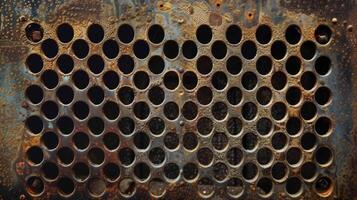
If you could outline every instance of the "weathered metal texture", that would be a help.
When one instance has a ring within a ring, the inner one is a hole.
[[[0,199],[54,199],[58,197],[74,199],[98,198],[103,199],[266,199],[357,199],[357,159],[356,100],[357,39],[356,34],[357,2],[351,0],[319,1],[302,0],[262,1],[236,0],[220,0],[146,1],[142,0],[102,1],[40,1],[5,0],[0,2],[0,103],[1,107],[0,142]],[[88,29],[93,24],[99,25],[94,34],[98,41],[88,36]],[[118,29],[129,23],[123,37],[118,35]],[[88,83],[83,76],[76,78],[78,70],[88,75]],[[170,40],[177,42],[179,48],[168,46]],[[159,25],[151,36],[149,29],[155,24]],[[200,34],[197,30],[203,24],[207,26]],[[130,117],[134,123],[133,131],[130,121],[121,121]],[[123,55],[130,55],[134,63],[125,59]],[[132,149],[134,156],[122,149]],[[164,38],[160,38],[160,30],[164,30]],[[126,85],[132,89],[121,92]],[[105,33],[100,38],[100,26]],[[155,54],[158,60],[149,62]],[[68,25],[61,31],[60,24]],[[130,39],[130,26],[134,36]],[[67,58],[59,57],[63,54],[68,54]],[[90,62],[90,56],[98,55]],[[177,145],[173,132],[177,134]]]

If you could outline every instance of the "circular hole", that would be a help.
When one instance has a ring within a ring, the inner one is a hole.
[[[267,56],[263,56],[259,57],[256,63],[256,68],[259,74],[260,73],[262,75],[266,75],[270,73],[272,69],[272,60]]]
[[[197,91],[196,96],[199,103],[203,105],[208,105],[211,101],[212,103],[213,95],[212,90],[208,87],[204,86],[200,88]]]
[[[62,86],[61,86],[57,89],[56,94],[56,95],[60,102],[66,105],[71,103],[73,101],[74,97],[74,93],[73,89],[70,86],[64,85]]]
[[[62,177],[58,180],[57,185],[58,191],[61,195],[68,196],[72,194],[75,190],[75,186],[73,182],[70,178],[64,177]]]
[[[193,89],[197,86],[198,80],[198,79],[195,73],[191,71],[188,71],[184,73],[182,79],[183,86],[188,90],[192,90]]]
[[[177,104],[173,102],[169,102],[165,104],[164,109],[164,113],[166,117],[170,120],[176,120],[174,119],[178,118],[179,114],[179,108]]]
[[[150,114],[150,108],[147,103],[143,102],[139,102],[134,104],[134,113],[137,118],[143,120],[147,118]]]
[[[26,181],[26,188],[29,193],[33,195],[39,195],[43,192],[45,188],[44,183],[39,177],[35,176],[30,176]]]
[[[173,90],[177,88],[179,84],[179,79],[178,74],[174,71],[170,71],[168,72],[164,75],[164,79],[163,79],[165,87],[170,90]]]
[[[286,147],[288,141],[288,137],[283,133],[282,132],[278,132],[274,134],[271,140],[272,146],[275,150],[281,150],[285,147]]]
[[[191,180],[195,179],[198,175],[199,170],[198,170],[197,166],[193,163],[188,163],[184,165],[182,171],[183,177],[187,180]]]
[[[171,179],[172,179],[172,180],[177,178],[178,177],[180,173],[180,169],[178,165],[174,163],[169,163],[165,165],[164,170],[164,174],[166,178]]]
[[[165,36],[165,33],[163,29],[160,25],[156,24],[155,24],[151,26],[148,31],[148,37],[151,42],[155,44],[158,44],[162,42]]]
[[[311,90],[315,85],[317,80],[315,74],[313,72],[309,71],[306,72],[305,71],[301,77],[300,82],[302,86],[305,90]]]
[[[64,116],[60,117],[57,121],[57,126],[61,133],[65,135],[69,135],[74,129],[74,125],[73,120],[69,117],[67,116]]]
[[[331,93],[330,89],[329,89],[326,87],[321,87],[317,89],[317,92],[316,90],[314,97],[315,95],[315,101],[320,105],[325,105],[330,102],[331,97]]]
[[[297,87],[291,87],[287,90],[286,94],[286,98],[287,102],[291,105],[297,105],[301,100],[302,95],[301,90]]]
[[[212,140],[211,141],[212,145],[216,150],[220,151],[226,148],[228,144],[228,138],[225,133],[221,132],[217,132],[212,136]]]
[[[223,72],[219,71],[215,73],[214,73],[212,77],[212,81],[211,79],[212,84],[215,89],[220,90],[224,89],[227,85],[228,80],[226,74]]]
[[[210,73],[212,71],[213,65],[211,58],[207,56],[202,56],[197,59],[197,63],[196,64],[198,72],[202,74],[202,75],[206,75]]]
[[[41,76],[41,80],[44,85],[49,89],[52,89],[56,87],[59,81],[59,79],[57,73],[53,70],[47,70],[43,72]]]
[[[102,41],[104,37],[104,31],[101,25],[97,24],[92,24],[88,27],[87,34],[87,35],[90,41],[94,43],[98,43]]]
[[[245,59],[251,60],[256,56],[257,52],[257,48],[255,43],[254,42],[249,40],[250,41],[246,41],[242,44],[241,51],[242,54]]]
[[[326,25],[320,25],[315,29],[315,33],[314,33],[316,41],[321,44],[327,44],[331,39],[332,34],[332,30]]]
[[[244,191],[244,185],[242,180],[238,178],[232,178],[228,180],[226,189],[229,196],[234,197],[234,198],[238,197],[242,195]]]
[[[58,45],[56,41],[52,39],[47,39],[43,41],[41,45],[41,48],[45,56],[49,58],[53,58],[57,55],[58,51],[59,50]]]
[[[271,54],[276,60],[280,60],[284,58],[287,52],[287,48],[284,42],[282,41],[276,41],[272,44],[271,49]]]
[[[40,103],[43,99],[43,91],[41,87],[37,85],[30,85],[30,86],[26,88],[25,95],[31,103],[36,104]]]
[[[236,56],[233,56],[229,57],[226,63],[226,67],[228,72],[233,75],[236,75],[240,73],[242,69],[242,62],[240,58]]]
[[[274,164],[271,169],[271,174],[273,178],[279,181],[282,181],[287,175],[288,171],[288,167],[282,162],[278,162]]]
[[[133,163],[135,159],[135,153],[132,149],[128,148],[122,148],[124,149],[120,149],[118,153],[119,159],[121,163],[122,164],[127,166]]]
[[[312,102],[307,102],[309,101],[305,102],[302,106],[300,111],[302,118],[306,120],[310,120],[314,118],[315,117],[317,113],[317,109],[314,103]]]
[[[255,149],[258,144],[258,137],[253,133],[250,132],[243,135],[242,140],[241,140],[243,148],[248,151],[253,151],[251,150]]]
[[[151,119],[150,119],[149,123],[148,123],[150,131],[155,135],[159,135],[164,131],[165,127],[165,125],[164,120],[159,117],[155,117]]]
[[[183,136],[182,143],[183,141],[183,147],[188,150],[194,150],[198,145],[198,141],[197,137],[194,133],[190,132],[186,133]]]
[[[89,46],[85,40],[81,39],[78,39],[74,41],[72,45],[72,50],[76,57],[80,59],[82,59],[86,57],[88,55],[89,51]]]
[[[33,146],[29,148],[26,153],[27,158],[30,163],[36,165],[40,164],[43,160],[44,159],[44,155],[42,149],[39,147],[37,146]]]
[[[230,25],[227,29],[225,34],[226,36],[227,41],[232,44],[237,44],[241,41],[242,37],[242,32],[240,27],[236,25]]]
[[[71,41],[73,39],[74,35],[74,31],[71,25],[67,23],[63,23],[57,27],[57,31],[56,31],[58,39],[63,43],[67,43]]]
[[[130,74],[134,69],[135,64],[133,58],[129,55],[121,55],[118,60],[118,67],[120,71],[124,74]]]
[[[256,94],[256,98],[259,104],[263,105],[267,105],[271,102],[272,98],[272,92],[270,88],[264,86],[264,87],[259,88]]]
[[[103,173],[107,180],[108,179],[110,181],[114,181],[118,179],[120,175],[120,169],[118,165],[114,163],[107,163],[103,168]]]
[[[71,164],[74,160],[74,154],[73,150],[68,147],[63,147],[59,149],[57,153],[57,157],[62,164],[67,165]]]
[[[144,59],[148,56],[150,52],[150,48],[148,44],[145,40],[138,40],[134,43],[133,47],[133,51],[135,56],[140,59]]]
[[[158,165],[164,162],[165,158],[165,154],[164,150],[160,149],[162,148],[157,147],[152,149],[151,149],[148,156],[149,160],[155,165]]]
[[[90,70],[93,74],[100,74],[103,70],[105,66],[105,64],[103,58],[99,55],[91,55],[88,60],[87,63],[88,66]]]
[[[326,135],[330,132],[332,125],[332,123],[330,119],[326,117],[319,117],[315,123],[315,132],[321,136],[325,136]]]
[[[47,101],[42,104],[41,109],[42,113],[44,114],[46,118],[51,119],[53,119],[57,117],[59,109],[58,108],[57,104],[55,102],[51,101]]]
[[[135,181],[130,178],[125,178],[121,180],[119,184],[119,188],[120,192],[123,196],[128,197],[132,196],[136,191],[136,185]]]
[[[286,124],[286,130],[289,135],[293,136],[297,135],[300,131],[302,127],[301,120],[299,118],[295,117],[290,117],[292,118],[289,118]]]
[[[128,24],[123,24],[121,25],[120,25],[118,29],[118,34],[117,32],[119,40],[123,43],[127,43],[126,44],[131,42],[134,38],[134,33],[135,35],[133,27]]]
[[[227,98],[228,102],[232,105],[238,105],[242,100],[242,91],[237,87],[231,87],[227,92]]]
[[[150,170],[149,166],[145,163],[139,163],[135,165],[134,170],[134,174],[138,179],[143,180],[147,179],[150,175]]]
[[[311,60],[314,56],[316,53],[316,46],[314,42],[310,41],[304,41],[306,42],[302,43],[300,50],[301,56],[306,60]]]
[[[90,88],[87,93],[89,98],[89,99],[93,104],[98,105],[103,102],[104,98],[104,92],[102,88],[98,86],[94,86]]]
[[[93,117],[88,120],[87,125],[91,133],[95,135],[100,135],[104,130],[105,126],[104,122],[101,118],[97,117]]]
[[[150,79],[147,73],[143,71],[139,71],[134,74],[133,81],[135,85],[138,89],[142,90],[146,89],[149,85],[150,83]]]
[[[177,57],[179,53],[179,46],[177,42],[173,40],[169,40],[164,43],[163,51],[165,56],[170,59],[173,59]]]
[[[83,101],[79,101],[75,103],[74,104],[72,108],[72,112],[73,110],[74,114],[78,119],[83,120],[88,117],[89,113],[89,109],[88,105],[84,102]]]
[[[288,43],[292,45],[294,45],[298,43],[301,39],[301,30],[299,26],[295,25],[291,25],[286,29],[285,34],[285,38]]]
[[[43,33],[44,31],[41,25],[40,25],[36,23],[30,23],[30,24],[26,26],[25,30],[27,39],[33,42],[37,42],[41,41],[43,37]]]
[[[161,74],[163,71],[165,67],[165,63],[162,57],[160,56],[152,56],[149,61],[148,64],[148,66],[151,72],[155,74]]]
[[[118,123],[119,130],[125,135],[129,135],[133,132],[135,128],[135,124],[133,120],[132,119],[128,117],[123,117],[125,118],[121,118]]]
[[[258,176],[258,168],[254,163],[250,162],[246,163],[245,163],[242,169],[242,175],[246,180],[251,181]]]
[[[119,105],[115,102],[111,101],[107,101],[103,106],[102,111],[103,109],[103,112],[107,119],[111,120],[115,120],[119,116],[120,112]]]
[[[256,129],[259,134],[263,136],[265,136],[269,134],[271,132],[273,125],[272,121],[268,118],[261,118],[257,121],[256,125]]]
[[[317,170],[317,169],[316,165],[312,162],[307,162],[303,164],[300,170],[301,175],[303,179],[308,180],[310,180],[314,178],[316,174]]]
[[[116,57],[119,53],[119,46],[115,40],[114,39],[110,39],[106,41],[103,44],[102,49],[104,54],[107,58],[112,59]]]
[[[248,102],[244,104],[242,108],[241,113],[242,115],[245,120],[253,120],[257,115],[257,106],[255,104],[251,102]]]
[[[243,154],[242,150],[237,147],[232,147],[232,148],[228,150],[226,154],[226,158],[229,164],[233,166],[237,166],[242,162],[244,157],[243,158]]]
[[[103,81],[105,85],[108,89],[112,90],[118,87],[120,80],[119,76],[118,75],[115,71],[107,71],[103,76]]]
[[[226,118],[224,117],[226,117],[228,113],[228,109],[225,103],[221,102],[219,102],[215,103],[212,107],[211,110],[213,117],[217,120],[222,120]]]
[[[87,185],[87,189],[90,195],[95,197],[99,197],[103,195],[105,192],[107,188],[106,189],[106,185],[104,181],[98,178],[92,178],[88,181]]]
[[[176,149],[179,144],[179,137],[176,133],[170,132],[166,134],[164,138],[164,144],[166,148],[171,149]]]
[[[118,92],[118,96],[120,100],[124,105],[128,105],[132,103],[134,100],[135,95],[134,92],[132,88],[127,86],[123,86],[125,87],[121,87]]]
[[[322,146],[323,147],[319,147],[316,151],[315,154],[315,158],[318,164],[319,163],[321,165],[327,165],[332,159],[332,153],[330,149],[328,147]]]
[[[26,126],[30,132],[34,134],[39,134],[43,129],[43,125],[44,127],[42,119],[38,116],[31,116],[26,119]]]
[[[300,179],[296,177],[291,177],[287,179],[286,183],[285,188],[288,194],[295,196],[298,196],[302,191],[302,183]]]
[[[330,196],[333,190],[333,186],[332,181],[329,177],[323,176],[324,177],[320,177],[315,183],[315,188],[317,192],[320,196],[325,197]]]
[[[294,56],[290,56],[287,60],[285,66],[287,72],[291,75],[295,75],[299,73],[301,69],[301,61],[298,57]]]
[[[89,176],[90,171],[88,166],[84,163],[80,162],[76,163],[75,163],[72,169],[73,171],[74,177],[76,180],[81,182],[86,180]]]
[[[149,184],[149,191],[152,196],[156,197],[160,197],[164,195],[166,191],[166,182],[159,178],[155,178],[151,180]]]
[[[225,163],[220,162],[216,163],[213,167],[213,174],[214,178],[218,181],[222,181],[227,178],[228,174],[228,167],[224,164]]]
[[[182,52],[184,57],[188,59],[192,59],[197,56],[198,51],[197,46],[194,41],[190,40],[186,41],[185,41],[182,46]]]
[[[112,132],[110,132],[106,133],[103,137],[103,143],[107,149],[112,150],[114,150],[118,148],[120,144],[120,140],[118,135]]]
[[[242,121],[239,118],[234,117],[230,118],[227,122],[226,127],[229,133],[230,134],[234,136],[238,135],[238,134],[242,131],[243,127]]]
[[[89,82],[89,77],[87,73],[83,70],[80,70],[76,71],[72,77],[72,81],[73,79],[74,84],[77,88],[82,90],[84,89],[88,86]]]
[[[286,158],[287,162],[291,165],[296,165],[301,161],[302,157],[302,152],[299,148],[295,147],[291,147],[293,148],[289,148],[286,154]]]
[[[149,137],[146,133],[142,132],[139,132],[134,135],[133,141],[136,147],[141,150],[147,149],[150,144],[150,142],[151,142]]]
[[[256,77],[255,73],[251,72],[247,71],[249,72],[245,72],[242,77],[241,82],[243,86],[246,90],[253,90],[256,86],[258,81],[257,79],[257,75]]]
[[[202,165],[207,166],[211,164],[213,159],[213,153],[209,148],[205,147],[200,149],[197,151],[197,158],[198,162]]]
[[[203,135],[207,135],[210,134],[213,129],[213,124],[212,120],[206,117],[204,117],[200,118],[197,122],[197,129],[199,133]]]
[[[259,194],[264,197],[267,196],[269,196],[273,191],[273,184],[272,180],[271,180],[268,178],[264,177],[260,179],[257,183],[257,190],[258,194]]]
[[[103,150],[97,147],[93,147],[95,148],[91,148],[88,152],[87,156],[88,156],[89,161],[95,165],[99,165],[103,163],[105,158],[105,154],[104,154]]]
[[[41,56],[37,54],[30,54],[26,59],[26,65],[30,72],[34,73],[38,73],[42,70],[43,66],[43,61]]]
[[[55,134],[57,133],[51,132],[46,132],[42,135],[41,140],[42,144],[49,150],[53,150],[54,149],[58,146],[59,140],[57,135]]]
[[[287,83],[287,78],[285,74],[281,71],[279,71],[274,73],[271,79],[271,83],[274,89],[278,90],[282,90],[285,86]]]
[[[282,120],[286,115],[287,114],[287,110],[286,105],[282,102],[276,102],[276,104],[275,102],[271,108],[271,114],[274,119],[278,121],[278,120]]]
[[[148,97],[152,104],[153,103],[155,105],[159,105],[164,101],[165,97],[165,93],[163,89],[158,86],[155,86],[151,88],[148,93]]]
[[[224,42],[219,40],[220,41],[216,41],[212,44],[211,48],[211,52],[213,56],[217,59],[222,59],[226,56],[227,52],[227,48],[225,43]]]
[[[89,138],[87,134],[82,132],[77,132],[77,134],[76,132],[72,138],[73,143],[76,148],[82,150],[86,149],[89,145],[90,141],[89,142]]]
[[[320,56],[315,62],[315,70],[318,74],[322,76],[328,74],[331,68],[331,61],[328,57],[324,56]]]
[[[59,170],[56,164],[55,164],[51,162],[46,162],[46,164],[45,162],[41,168],[41,172],[42,171],[44,177],[49,180],[53,180],[57,178],[59,174]]]
[[[316,146],[317,140],[316,136],[312,133],[308,132],[304,134],[303,134],[301,138],[300,143],[301,147],[305,150],[310,150],[314,148]]]
[[[196,33],[196,37],[199,42],[203,44],[208,44],[212,39],[212,30],[209,25],[204,24],[202,25],[201,25],[197,28]]]
[[[215,188],[214,183],[211,179],[207,177],[204,177],[200,179],[197,184],[197,191],[200,196],[204,198],[208,198],[212,196],[215,191]]]
[[[185,103],[182,108],[182,114],[187,120],[191,120],[195,119],[198,113],[198,109],[195,103],[191,101],[189,101]]]
[[[265,44],[269,43],[272,37],[272,33],[271,28],[267,25],[261,25],[257,28],[256,33],[256,37],[257,41],[261,44]]]
[[[66,54],[63,54],[59,56],[56,62],[57,65],[60,71],[64,74],[68,74],[73,70],[74,66],[74,62],[71,56],[70,56]]]

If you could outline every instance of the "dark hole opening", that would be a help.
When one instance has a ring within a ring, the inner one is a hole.
[[[299,73],[301,69],[301,61],[298,57],[294,56],[292,56],[288,58],[285,65],[286,71],[291,75],[295,75]]]
[[[81,181],[83,181],[88,178],[89,174],[89,168],[85,163],[79,162],[74,165],[72,169],[74,173],[74,177],[78,180]]]
[[[135,128],[135,124],[133,120],[132,119],[128,117],[123,117],[125,118],[121,118],[118,123],[119,130],[125,135],[129,135],[133,132]]]
[[[178,118],[179,114],[179,108],[177,104],[173,102],[169,102],[165,104],[164,109],[164,113],[166,117],[170,120],[174,120],[174,119]]]
[[[279,162],[275,163],[271,169],[271,173],[273,178],[277,180],[281,180],[282,179],[286,176],[288,169],[286,165],[282,162]]]
[[[211,41],[212,37],[212,30],[209,25],[204,24],[202,25],[201,25],[197,28],[196,33],[196,37],[199,42],[203,44],[207,44]]]
[[[269,104],[272,98],[272,90],[271,92],[270,88],[264,86],[264,87],[259,88],[256,94],[256,98],[259,103],[259,104],[264,105],[265,105]]]
[[[120,111],[119,107],[117,103],[112,101],[107,101],[104,105],[102,109],[105,116],[110,120],[115,120],[119,115]]]
[[[289,118],[286,124],[286,130],[288,133],[288,134],[293,136],[298,134],[300,131],[302,127],[301,120],[299,118],[295,117],[290,117],[292,118]]]
[[[285,188],[288,193],[292,195],[296,195],[297,194],[301,191],[302,185],[302,184],[299,178],[295,177],[291,177],[287,180]]]
[[[68,74],[73,70],[74,66],[74,62],[71,56],[70,56],[66,54],[63,54],[59,56],[56,63],[61,72],[65,74]]]
[[[135,96],[134,93],[133,89],[127,86],[123,86],[125,87],[121,87],[118,92],[118,96],[120,100],[124,105],[128,105],[132,103],[134,99]]]
[[[315,135],[312,133],[308,132],[304,134],[301,138],[300,143],[302,148],[306,150],[310,150],[315,147],[316,143],[317,143],[317,139]]]
[[[104,92],[102,88],[98,86],[95,86],[91,87],[88,91],[88,93],[87,93],[90,100],[93,104],[98,105],[102,102],[103,102],[104,98]]]
[[[117,73],[116,72],[111,70],[112,71],[107,71],[103,76],[103,81],[105,85],[108,89],[113,90],[118,87],[120,80],[120,79]]]
[[[243,136],[241,141],[242,143],[243,148],[247,150],[252,150],[257,146],[258,142],[258,138],[254,133],[248,132],[250,133],[247,133]]]
[[[316,77],[313,72],[309,71],[305,72],[304,73],[301,77],[300,82],[304,89],[309,90],[311,90],[315,85],[317,80]]]
[[[316,133],[323,136],[330,132],[332,122],[331,121],[329,118],[325,117],[320,117],[315,123],[315,129]]]
[[[320,87],[320,89],[319,87],[315,93],[315,101],[320,105],[325,105],[330,101],[331,97],[331,91],[326,87]]]
[[[217,163],[213,166],[213,170],[214,178],[219,181],[222,181],[227,177],[228,173],[228,168],[224,163],[220,162]]]
[[[37,85],[31,85],[28,87],[27,88],[25,92],[26,97],[28,98],[31,103],[36,104],[40,103],[42,101],[43,97],[43,91],[41,87]]]
[[[315,33],[315,38],[318,43],[323,44],[327,44],[330,40],[332,35],[332,31],[331,30],[328,26],[324,25],[320,25],[316,28]]]
[[[35,195],[41,194],[44,190],[44,184],[42,180],[38,177],[34,176],[31,176],[31,177],[27,179],[26,184],[28,192]]]
[[[287,102],[291,105],[295,105],[299,103],[301,99],[302,94],[300,89],[297,87],[291,87],[287,90],[286,94],[286,98]]]
[[[76,148],[81,149],[79,150],[83,150],[86,149],[89,145],[89,138],[87,134],[82,132],[78,132],[73,136],[72,140]]]
[[[111,39],[108,40],[104,42],[102,47],[104,55],[108,58],[111,59],[116,58],[119,53],[119,46],[115,40]]]
[[[87,123],[87,125],[90,131],[95,135],[100,135],[104,130],[105,126],[104,122],[101,118],[97,117],[92,117],[92,119],[91,117]]]
[[[241,82],[243,86],[246,90],[250,90],[254,89],[257,84],[258,80],[257,79],[257,75],[256,77],[255,73],[251,72],[248,72],[244,73],[244,74],[241,79]]]
[[[129,55],[121,55],[119,59],[118,60],[118,67],[120,71],[124,74],[130,74],[134,69],[135,63],[133,57],[132,57]]]
[[[229,103],[233,105],[237,105],[241,102],[242,98],[243,94],[242,96],[242,91],[237,87],[231,87],[227,92],[227,99]]]
[[[57,36],[61,42],[66,43],[70,42],[73,39],[74,35],[74,31],[71,25],[67,23],[64,23],[60,25],[57,28]]]
[[[89,109],[88,105],[84,102],[83,101],[79,101],[75,103],[72,108],[73,111],[75,116],[79,119],[82,120],[86,118],[89,114]]]
[[[198,140],[196,135],[194,133],[190,132],[183,134],[183,141],[182,139],[183,147],[186,148],[188,150],[192,150],[196,148],[198,144]]]
[[[298,164],[302,158],[302,153],[300,149],[296,147],[293,147],[289,149],[288,150],[286,154],[286,159],[289,164],[292,165]]]
[[[133,27],[128,24],[122,24],[118,29],[118,36],[119,40],[123,43],[130,43],[134,38],[134,33],[135,35]]]
[[[37,146],[33,146],[29,148],[26,153],[27,154],[27,158],[31,163],[36,165],[41,163],[43,161],[44,157],[44,156],[43,152],[41,148]]]
[[[53,58],[57,55],[59,48],[58,50],[58,45],[56,41],[52,39],[47,39],[43,41],[41,45],[41,48],[45,56],[49,58]]]
[[[42,70],[43,66],[43,61],[40,55],[36,54],[31,54],[27,57],[26,62],[26,64],[30,72],[34,73],[38,73]]]
[[[42,105],[41,110],[45,116],[46,118],[50,119],[54,119],[58,115],[58,111],[59,111],[58,107],[56,103],[52,101],[47,101]]]
[[[69,135],[74,129],[74,125],[73,121],[70,117],[64,116],[63,116],[59,118],[57,122],[57,126],[61,133],[65,135]]]
[[[287,52],[287,48],[284,42],[282,41],[276,41],[272,44],[271,49],[271,54],[276,60],[280,60],[284,58]]]
[[[274,104],[271,108],[271,113],[272,117],[276,120],[282,120],[285,116],[287,113],[287,109],[285,104],[281,102],[278,102]]]
[[[323,76],[324,75],[325,75],[330,71],[331,67],[331,61],[328,57],[324,56],[322,56],[318,58],[317,59],[315,63],[315,70],[318,74]]]
[[[242,121],[238,118],[237,117],[234,117],[230,118],[227,122],[226,127],[228,131],[231,135],[238,135],[241,131],[243,127]]]
[[[140,59],[144,59],[149,55],[150,49],[150,48],[148,44],[145,40],[138,40],[134,43],[133,47],[133,51],[136,57]]]
[[[74,193],[75,186],[73,182],[70,178],[64,177],[63,177],[59,179],[57,183],[57,187],[60,193],[64,195],[70,195],[73,191]]]
[[[51,162],[46,162],[41,168],[43,174],[46,179],[53,180],[57,178],[59,174],[59,170],[56,164],[55,164]]]
[[[46,132],[42,135],[41,140],[41,141],[47,149],[51,150],[56,148],[58,146],[59,140],[57,134],[56,134],[53,132]]]
[[[105,177],[111,181],[113,181],[117,179],[120,175],[120,169],[118,165],[114,163],[110,163],[106,164],[103,168],[103,173]]]
[[[324,176],[322,177],[321,177],[317,180],[315,184],[315,188],[317,192],[323,195],[329,195],[332,191],[332,180],[328,177]]]
[[[176,58],[178,56],[179,52],[179,47],[176,41],[172,40],[167,40],[169,41],[166,41],[163,48],[164,54],[167,58],[172,59]]]
[[[39,134],[43,129],[43,122],[41,118],[37,116],[31,116],[26,119],[26,127],[34,134]]]
[[[143,71],[139,71],[137,72],[136,72],[133,78],[133,80],[135,85],[138,89],[142,90],[146,89],[149,85],[150,83],[150,79],[147,73]]]
[[[285,74],[283,72],[279,71],[274,73],[271,79],[271,83],[274,88],[274,89],[278,90],[282,90],[285,86],[287,83],[287,78]]]
[[[134,162],[135,158],[135,153],[132,149],[128,148],[122,148],[124,149],[120,149],[118,154],[120,162],[124,165],[128,166],[129,165]]]
[[[158,165],[164,162],[165,158],[165,153],[161,148],[157,147],[152,149],[151,149],[149,153],[149,156],[148,156],[150,160],[153,164]]]
[[[271,192],[273,188],[273,184],[271,180],[268,178],[264,177],[260,179],[257,184],[258,192],[259,193],[262,195],[267,195],[271,193],[269,192]]]
[[[216,150],[220,151],[224,149],[228,144],[228,138],[225,133],[220,132],[216,132],[213,136],[211,141],[212,145]]]
[[[66,165],[68,165],[74,161],[74,154],[72,150],[73,149],[71,149],[67,147],[63,147],[59,149],[57,153],[57,156],[60,162]]]
[[[256,126],[256,128],[259,134],[264,136],[269,134],[272,129],[273,125],[272,121],[268,118],[260,118],[257,123]]]
[[[314,56],[316,53],[316,46],[314,42],[310,41],[306,41],[301,45],[300,52],[302,56],[305,60],[311,60]]]
[[[205,147],[200,149],[197,151],[197,159],[200,164],[206,166],[210,164],[212,162],[213,158],[213,153],[209,148]]]
[[[196,165],[193,163],[189,163],[185,164],[182,170],[183,176],[184,178],[188,180],[192,180],[197,177],[198,173],[198,169]]]
[[[146,119],[149,115],[150,113],[150,109],[147,103],[143,102],[137,102],[139,103],[135,103],[134,108],[134,113],[136,117],[142,120]]]
[[[89,46],[85,40],[81,39],[77,39],[77,40],[73,42],[72,47],[72,49],[76,57],[80,58],[78,59],[82,59],[84,58],[88,55],[89,51]]]
[[[120,141],[119,137],[116,133],[112,132],[109,132],[105,134],[103,138],[103,142],[106,148],[110,150],[114,150],[119,147],[120,143]]]
[[[213,117],[217,120],[222,120],[227,116],[228,110],[228,109],[225,103],[221,102],[219,102],[215,103],[212,107],[211,110]]]
[[[182,52],[185,58],[190,59],[194,59],[192,58],[196,57],[197,53],[198,52],[197,47],[194,41],[190,40],[186,41],[185,41],[182,46]]]
[[[301,175],[305,180],[312,179],[315,175],[317,171],[317,169],[316,165],[312,162],[307,162],[303,164],[300,170],[301,174]]]
[[[212,71],[213,65],[211,58],[207,56],[202,56],[200,57],[199,57],[196,64],[198,72],[202,74],[203,75],[209,74]]]
[[[317,109],[314,103],[312,102],[305,102],[301,108],[300,112],[303,119],[307,120],[311,120],[312,119],[316,116],[317,110]]]
[[[257,114],[257,107],[254,103],[250,102],[248,102],[244,104],[242,108],[241,113],[244,119],[246,120],[250,120],[254,119]]]
[[[94,43],[98,43],[102,41],[104,37],[104,31],[102,27],[98,24],[91,24],[88,28],[87,33],[89,40]]]
[[[256,33],[256,38],[258,42],[262,44],[266,44],[269,43],[272,37],[272,33],[271,28],[267,25],[261,25],[257,28]]]
[[[103,70],[105,65],[103,58],[99,55],[93,55],[91,56],[90,56],[87,62],[87,64],[92,73],[96,74],[100,74]]]
[[[95,147],[89,150],[87,155],[90,162],[92,162],[94,164],[99,165],[103,163],[105,158],[105,155],[102,149],[98,148],[99,147]]]
[[[76,71],[72,77],[72,79],[74,83],[75,86],[79,89],[84,89],[88,86],[89,82],[89,77],[87,73],[83,70],[79,70],[77,71]]]
[[[200,88],[199,88],[196,94],[197,99],[199,103],[203,105],[207,105],[211,102],[213,98],[213,94],[210,88],[205,86],[204,86]]]
[[[212,44],[211,51],[212,55],[217,59],[222,59],[226,56],[227,52],[227,48],[225,43],[222,41],[216,41]]]
[[[162,57],[160,56],[152,56],[149,61],[148,64],[148,66],[151,72],[155,74],[161,74],[163,71],[165,67],[165,63]]]
[[[259,74],[260,73],[262,75],[266,75],[271,72],[272,68],[272,60],[267,56],[263,56],[259,57],[256,64],[256,68]]]
[[[240,73],[242,69],[242,62],[240,58],[236,56],[232,56],[227,60],[226,65],[226,67],[228,72],[233,75],[236,75]]]
[[[33,42],[38,42],[42,40],[43,36],[43,34],[44,30],[43,30],[42,26],[36,23],[32,23],[28,25],[27,25],[25,29],[27,39]]]
[[[179,144],[179,137],[176,133],[170,132],[166,134],[164,138],[164,144],[166,148],[171,149],[175,149]]]
[[[164,172],[165,176],[169,179],[174,179],[178,177],[180,173],[180,170],[179,166],[174,163],[170,163],[166,164],[164,168]]]
[[[282,150],[286,145],[288,141],[288,140],[287,136],[283,133],[281,132],[277,132],[279,133],[275,133],[272,138],[271,143],[272,143],[272,147],[277,150]]]
[[[162,42],[165,36],[165,33],[163,29],[160,25],[156,24],[155,24],[151,26],[148,31],[148,37],[151,42],[155,44],[158,44]]]
[[[200,134],[204,135],[208,135],[213,129],[213,124],[212,120],[206,117],[204,117],[200,118],[197,122],[197,129]]]
[[[299,26],[295,25],[291,25],[286,29],[285,36],[286,40],[288,43],[293,45],[298,43],[300,41],[301,37],[301,30]]]
[[[186,102],[183,106],[182,110],[182,114],[187,120],[191,120],[195,119],[198,113],[198,109],[195,103],[191,101]]]
[[[229,43],[234,44],[238,44],[241,40],[242,36],[242,32],[240,27],[236,25],[232,25],[228,27],[226,31],[226,38]]]
[[[257,166],[253,163],[251,162],[249,162],[245,164],[242,169],[242,175],[245,179],[250,180],[254,179],[257,175],[258,174],[258,170]]]
[[[73,101],[74,97],[74,93],[73,89],[70,86],[64,85],[60,87],[59,87],[57,91],[56,90],[56,95],[60,102],[64,104],[69,104]]]
[[[228,163],[234,166],[236,166],[240,164],[242,162],[243,158],[243,154],[242,150],[237,147],[232,147],[234,148],[229,149],[227,152],[226,156]]]
[[[144,163],[139,163],[135,165],[134,169],[134,173],[137,178],[143,180],[147,179],[150,175],[150,169],[148,165]]]
[[[149,126],[150,131],[155,135],[159,135],[160,134],[164,131],[165,127],[165,125],[164,120],[159,117],[155,117],[151,119],[148,124]]]
[[[155,86],[153,87],[149,90],[148,97],[151,102],[155,105],[159,105],[163,102],[165,98],[165,94],[163,90],[163,88],[162,90],[159,86]]]
[[[195,73],[191,71],[188,71],[184,73],[182,79],[183,86],[187,89],[190,90],[194,89],[197,85],[198,81],[198,79]]]
[[[58,77],[57,73],[53,70],[47,70],[45,71],[44,71],[41,77],[41,80],[44,85],[49,89],[52,89],[56,87],[58,83],[59,80]]]

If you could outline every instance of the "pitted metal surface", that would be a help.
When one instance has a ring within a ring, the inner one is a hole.
[[[354,78],[356,38],[353,27],[355,20],[352,16],[356,6],[353,1],[314,2],[306,1],[137,1],[72,1],[1,2],[2,10],[1,31],[1,97],[4,123],[1,127],[1,154],[4,159],[0,172],[2,198],[8,199],[48,199],[55,198],[86,199],[292,199],[354,199],[356,195],[356,133],[354,129]],[[330,13],[320,13],[321,8],[327,9]]]

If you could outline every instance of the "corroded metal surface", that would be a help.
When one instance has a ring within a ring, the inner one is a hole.
[[[296,0],[246,1],[211,0],[201,1],[137,1],[133,0],[115,1],[104,0],[82,1],[5,1],[0,2],[0,92],[1,118],[0,131],[0,199],[48,199],[55,198],[86,199],[90,198],[111,199],[303,199],[355,199],[357,195],[356,150],[357,142],[355,105],[356,35],[356,2],[351,0],[320,1]]]

